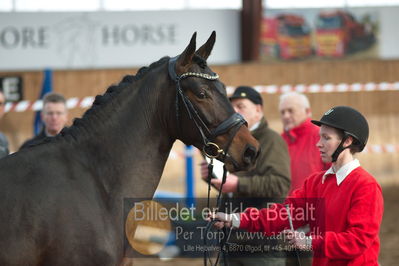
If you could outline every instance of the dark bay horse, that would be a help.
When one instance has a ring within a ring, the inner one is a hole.
[[[0,265],[38,265],[61,266],[120,265],[124,257],[123,242],[123,201],[124,197],[151,198],[157,186],[173,143],[177,139],[205,150],[225,161],[229,171],[244,169],[254,163],[258,150],[258,144],[248,130],[243,119],[235,113],[227,98],[224,86],[206,64],[206,60],[210,54],[215,41],[215,31],[205,44],[196,50],[196,33],[182,54],[175,58],[165,57],[147,67],[140,69],[135,76],[127,76],[117,85],[109,87],[105,94],[96,97],[92,107],[80,119],[76,119],[71,127],[64,129],[57,137],[22,151],[13,154],[0,161]]]

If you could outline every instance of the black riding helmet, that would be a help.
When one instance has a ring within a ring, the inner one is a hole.
[[[369,129],[368,122],[362,114],[356,110],[348,106],[336,106],[327,111],[322,117],[319,121],[315,120],[310,121],[314,124],[318,126],[324,125],[332,127],[343,131],[344,137],[341,142],[336,151],[332,154],[333,160],[331,161],[335,162],[339,154],[345,149],[342,145],[348,136],[352,136],[354,139],[354,143],[346,148],[352,147],[356,147],[359,152],[363,150],[367,142],[369,134]]]

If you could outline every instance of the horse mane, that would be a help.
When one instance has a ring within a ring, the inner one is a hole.
[[[86,128],[90,121],[92,116],[97,116],[100,110],[109,103],[122,91],[127,87],[130,87],[145,76],[149,72],[153,69],[163,64],[171,58],[166,56],[157,61],[152,63],[148,66],[142,67],[137,71],[136,75],[128,75],[124,76],[120,82],[116,85],[112,85],[108,87],[105,93],[101,95],[97,95],[91,107],[83,114],[82,118],[74,118],[73,123],[70,127],[64,127],[59,134],[55,137],[48,137],[39,142],[30,146],[35,146],[65,138],[70,137],[76,139],[82,133],[82,129]],[[195,53],[193,57],[193,61],[199,66],[203,69],[207,67],[206,59]]]
[[[120,82],[116,85],[112,85],[108,87],[105,93],[101,95],[97,95],[94,100],[92,106],[85,112],[81,118],[74,118],[73,123],[70,127],[64,127],[59,134],[55,137],[48,137],[39,142],[30,146],[35,146],[50,142],[52,142],[62,138],[69,137],[76,139],[81,132],[83,127],[84,128],[87,126],[91,119],[90,118],[97,115],[101,109],[109,103],[121,92],[128,87],[130,87],[145,76],[149,72],[153,69],[163,64],[171,58],[166,56],[157,61],[152,63],[148,66],[142,67],[137,71],[136,75],[128,75],[124,76]]]
[[[148,66],[142,67],[137,71],[136,75],[128,75],[123,78],[118,85],[111,85],[106,91],[103,95],[97,95],[93,103],[92,107],[85,112],[81,118],[75,118],[71,127],[66,127],[61,131],[61,135],[65,135],[68,131],[72,131],[82,123],[84,124],[88,117],[96,113],[99,107],[103,106],[111,101],[118,94],[125,88],[132,85],[139,80],[149,72],[153,69],[163,64],[171,58],[166,56],[157,61],[152,63]],[[206,68],[207,64],[206,60],[197,54],[194,54],[193,61],[202,68]]]

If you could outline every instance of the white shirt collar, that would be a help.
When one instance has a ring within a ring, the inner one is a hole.
[[[53,137],[57,135],[53,135],[49,134],[45,129],[45,133],[46,137]]]
[[[250,131],[254,131],[255,130],[259,127],[260,123],[260,121],[259,121],[253,125],[250,129]]]
[[[336,176],[337,185],[339,186],[350,173],[355,169],[360,166],[360,163],[358,159],[356,159],[344,165],[335,173],[332,166],[326,171],[322,178],[322,184],[324,184],[324,182],[327,176],[333,174],[337,175]]]

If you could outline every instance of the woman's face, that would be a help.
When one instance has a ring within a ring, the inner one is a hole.
[[[320,138],[316,145],[318,148],[320,152],[321,158],[324,163],[328,163],[332,161],[332,155],[341,142],[341,137],[338,131],[334,128],[325,125],[321,125],[319,132]]]

